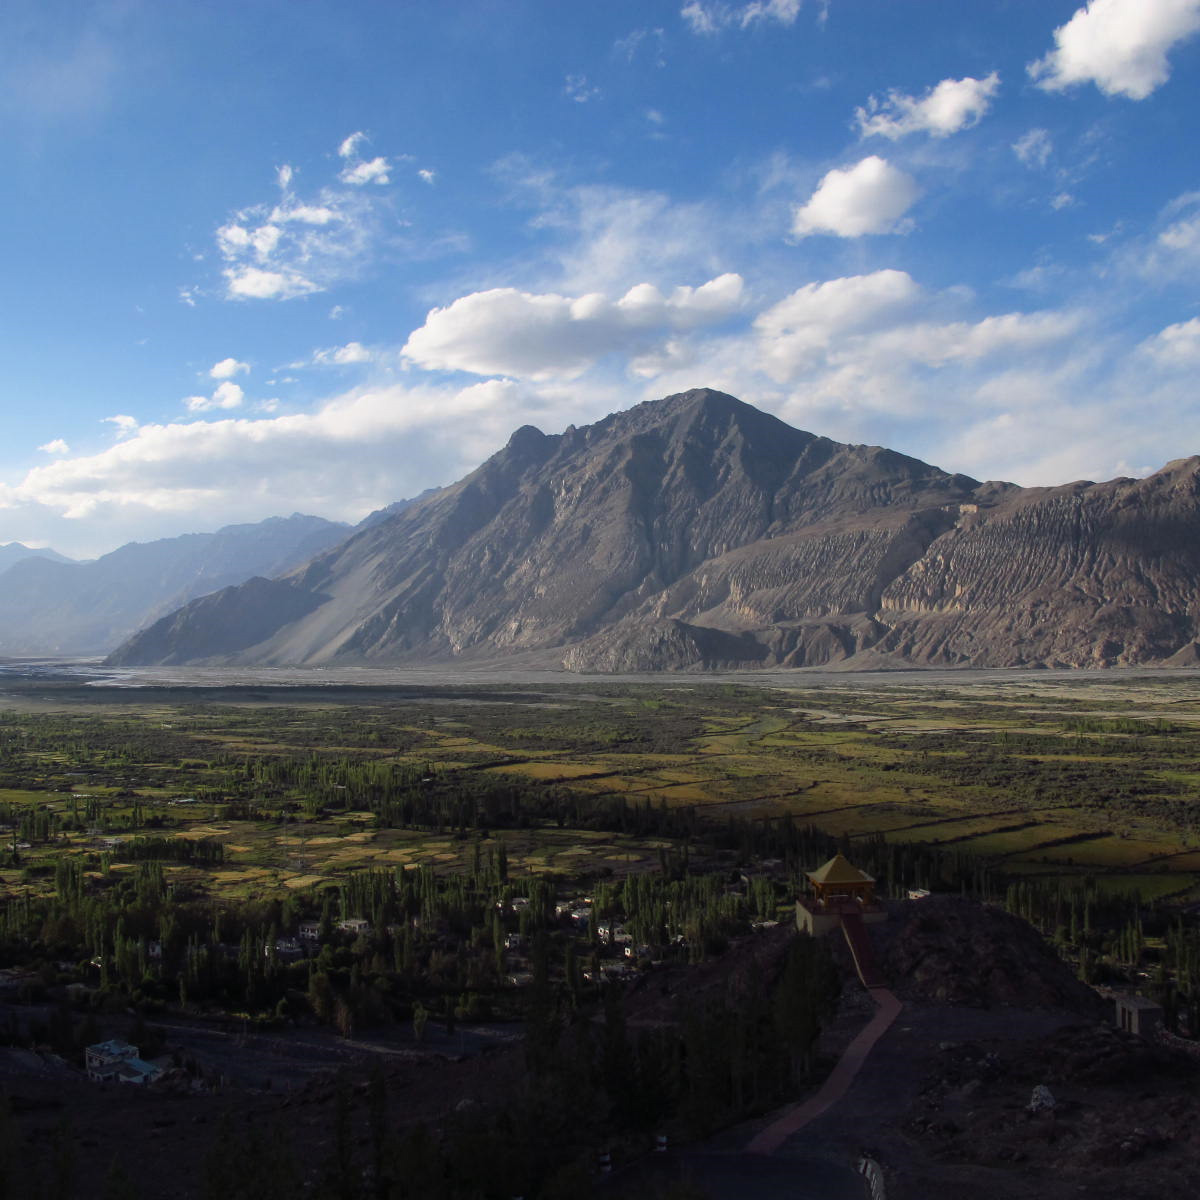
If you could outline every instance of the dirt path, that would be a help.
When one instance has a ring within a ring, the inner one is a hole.
[[[790,1137],[834,1106],[845,1095],[876,1043],[890,1027],[902,1009],[902,1004],[890,990],[878,986],[870,991],[877,1005],[876,1014],[849,1046],[819,1091],[758,1133],[747,1146],[747,1152],[758,1154],[773,1154]]]

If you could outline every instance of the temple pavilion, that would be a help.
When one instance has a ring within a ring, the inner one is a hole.
[[[827,933],[843,924],[843,917],[853,915],[866,922],[886,921],[886,910],[875,900],[875,878],[853,865],[841,852],[813,872],[806,872],[813,895],[798,900],[796,907],[797,924],[799,928],[815,935]]]

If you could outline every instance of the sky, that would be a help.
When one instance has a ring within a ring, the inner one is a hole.
[[[694,0],[205,0],[8,0],[0,9],[0,138],[6,169],[0,199],[5,255],[0,277],[0,537],[88,558],[124,544],[301,511],[344,521],[463,476],[528,422],[550,434],[689,387],[718,387],[818,435],[898,449],[952,471],[1035,486],[1147,473],[1200,449],[1200,0]]]

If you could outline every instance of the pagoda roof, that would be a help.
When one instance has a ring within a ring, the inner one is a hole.
[[[807,873],[809,879],[816,884],[841,884],[874,882],[874,878],[853,865],[840,852],[815,871]]]

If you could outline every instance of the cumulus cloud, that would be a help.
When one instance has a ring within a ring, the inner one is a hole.
[[[357,274],[367,265],[378,232],[380,200],[363,193],[364,183],[386,184],[389,180],[387,159],[378,158],[367,161],[348,161],[338,177],[344,187],[324,186],[308,197],[300,197],[294,189],[296,173],[288,164],[277,168],[278,200],[237,210],[216,230],[216,245],[222,261],[227,300],[290,300],[314,294]],[[353,159],[364,135],[354,133],[339,146],[339,157]]]
[[[576,399],[554,395],[547,397],[513,381],[488,380],[465,387],[393,387],[354,391],[330,399],[312,413],[253,418],[235,416],[136,427],[129,437],[101,453],[60,460],[32,469],[15,485],[0,484],[0,509],[20,510],[25,527],[43,531],[54,544],[94,553],[134,537],[163,536],[194,528],[195,514],[202,511],[210,524],[259,519],[293,510],[302,495],[306,511],[353,520],[384,504],[458,478],[506,441],[513,428],[528,422],[554,427],[600,414],[580,408]],[[91,531],[69,528],[86,522]]]
[[[865,275],[844,277],[805,285],[758,315],[753,322],[754,341],[750,354],[764,372],[778,383],[819,382],[826,388],[852,377],[860,387],[867,378],[892,380],[895,397],[906,393],[905,373],[916,367],[942,368],[951,364],[974,362],[1003,353],[1028,354],[1061,342],[1079,329],[1079,316],[1067,312],[1015,313],[988,316],[974,322],[946,319],[941,312],[947,301],[927,293],[905,272],[888,268]],[[887,387],[871,385],[867,390],[883,394]]]
[[[1053,141],[1048,131],[1043,128],[1032,128],[1012,144],[1012,149],[1017,158],[1025,165],[1030,167],[1045,168],[1053,151]]]
[[[856,109],[856,119],[862,137],[881,136],[894,140],[912,133],[927,133],[935,137],[945,137],[978,123],[986,113],[999,87],[999,75],[994,72],[982,79],[969,78],[943,80],[919,98],[891,90],[884,101],[872,96],[866,106]]]
[[[911,177],[879,156],[871,155],[851,167],[831,170],[823,178],[809,201],[795,210],[792,231],[799,238],[823,232],[846,238],[903,231],[902,218],[920,196],[920,189]]]
[[[756,0],[743,4],[726,3],[721,0],[688,0],[680,10],[680,15],[694,34],[713,35],[728,27],[746,29],[756,25],[772,22],[787,26],[795,24],[801,8],[801,0]]]
[[[369,160],[365,160],[349,165],[340,172],[339,179],[343,182],[357,187],[370,183],[382,185],[390,182],[390,163],[385,157],[379,156]]]
[[[300,271],[293,269],[273,271],[251,266],[225,269],[228,297],[236,299],[264,299],[287,300],[309,295],[323,290],[322,285],[304,276]]]
[[[403,352],[411,361],[427,368],[540,379],[578,376],[605,355],[620,350],[635,353],[670,330],[686,330],[722,321],[738,310],[744,285],[740,275],[725,274],[697,288],[679,287],[666,296],[650,283],[637,284],[614,302],[598,291],[573,298],[553,293],[533,294],[508,287],[463,296],[444,308],[435,308],[409,338]]]
[[[70,446],[63,438],[58,438],[37,447],[39,451],[55,456],[65,455],[70,453]]]
[[[1106,95],[1122,95],[1135,100],[1144,99],[1169,79],[1168,55],[1171,49],[1200,30],[1200,0],[1091,0],[1064,25],[1054,31],[1055,48],[1027,68],[1030,77],[1044,90],[1062,90],[1080,84],[1093,83]]]
[[[214,364],[210,369],[208,373],[213,380],[225,380],[234,378],[238,374],[248,373],[250,369],[249,364],[240,361],[232,357],[227,357]]]
[[[921,296],[921,289],[906,272],[888,269],[861,276],[853,276],[805,285],[759,315],[753,323],[765,356],[763,365],[774,378],[781,379],[794,377],[798,371],[822,359],[836,339],[851,331],[868,329],[883,319],[911,309]]]
[[[347,164],[340,172],[338,177],[340,181],[353,187],[361,187],[370,183],[384,185],[390,182],[391,164],[387,158],[380,156],[367,160],[361,153],[361,149],[370,141],[363,131],[357,131],[345,137],[338,147],[338,154]],[[281,187],[286,188],[288,184],[281,180]]]
[[[431,185],[436,182],[436,172],[431,169],[421,168],[417,173],[419,178],[425,183]]]
[[[227,380],[218,385],[211,396],[194,396],[186,398],[184,402],[189,411],[196,412],[233,409],[241,406],[245,396],[243,389],[236,383]]]

